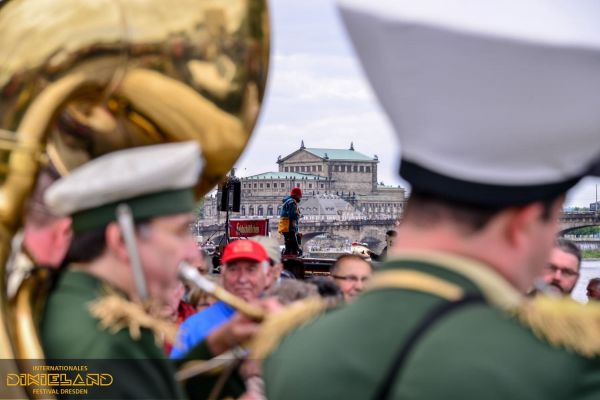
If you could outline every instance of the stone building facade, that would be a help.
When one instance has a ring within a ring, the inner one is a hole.
[[[241,178],[241,213],[234,213],[233,217],[277,218],[283,201],[293,187],[300,187],[303,192],[303,200],[300,205],[300,211],[309,221],[321,218],[329,220],[376,219],[400,218],[406,201],[404,188],[398,187],[388,187],[378,184],[377,175],[378,156],[370,157],[355,150],[353,145],[348,149],[306,148],[303,141],[299,149],[286,156],[277,158],[278,170]],[[201,223],[208,225],[225,221],[217,210],[217,199],[215,194],[206,196],[204,206],[204,217]],[[328,203],[327,211],[321,206]]]
[[[279,172],[291,172],[311,174],[324,177],[334,185],[336,191],[343,191],[359,193],[367,193],[377,191],[377,168],[378,160],[377,156],[369,157],[355,150],[353,144],[347,149],[305,148],[303,141],[300,148],[287,156],[278,158]]]

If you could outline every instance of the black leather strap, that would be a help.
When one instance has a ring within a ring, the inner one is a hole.
[[[416,328],[412,332],[400,348],[387,371],[384,379],[378,387],[373,398],[375,400],[386,400],[390,398],[391,392],[397,380],[397,376],[408,356],[419,340],[433,325],[443,317],[467,305],[484,303],[485,299],[480,295],[468,295],[457,301],[444,303],[430,311]]]

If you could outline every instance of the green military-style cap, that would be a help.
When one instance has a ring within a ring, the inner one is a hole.
[[[134,219],[138,220],[193,211],[195,204],[195,198],[193,188],[196,184],[202,167],[202,159],[196,142],[181,142],[140,147],[114,152],[98,158],[76,169],[50,186],[45,194],[44,199],[51,211],[57,215],[72,217],[73,232],[78,233],[99,228],[117,219],[116,210],[119,204],[126,203],[130,208]]]
[[[600,135],[600,3],[594,0],[517,1],[437,0],[402,1],[398,0],[340,0],[343,18],[369,80],[400,138],[401,154],[400,174],[416,189],[446,199],[495,206],[509,206],[552,198],[564,192],[586,174],[599,173]]]

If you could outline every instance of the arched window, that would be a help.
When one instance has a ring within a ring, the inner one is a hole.
[[[259,206],[257,210],[259,216],[263,216],[263,207],[261,206]]]
[[[245,206],[242,206],[241,209],[241,215],[244,216],[246,215],[246,210]]]
[[[249,216],[253,216],[254,214],[254,208],[255,207],[251,206],[249,208]]]
[[[273,216],[273,207],[271,206],[270,205],[267,209],[267,216]]]

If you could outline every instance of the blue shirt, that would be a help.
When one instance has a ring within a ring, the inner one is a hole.
[[[170,354],[170,358],[181,358],[197,344],[206,338],[212,331],[226,322],[233,316],[235,310],[224,302],[219,301],[206,309],[197,313],[190,317],[181,324],[178,333],[178,338]]]

